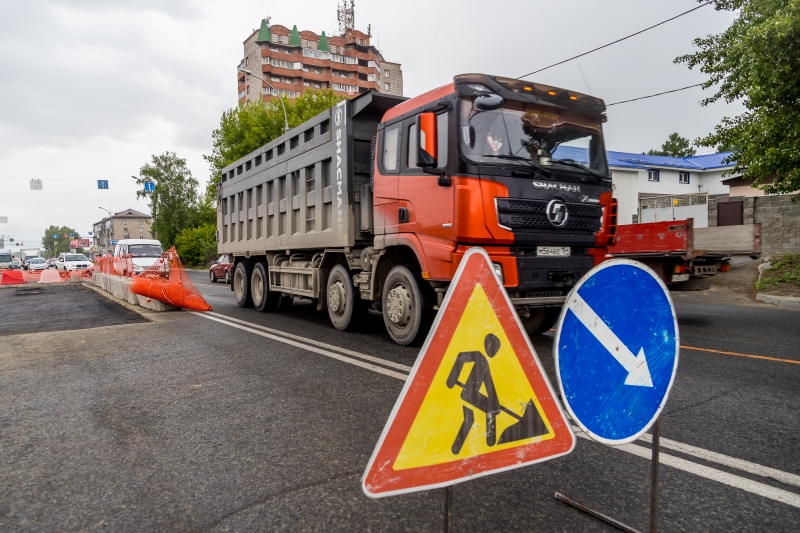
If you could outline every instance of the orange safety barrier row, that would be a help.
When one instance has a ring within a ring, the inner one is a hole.
[[[76,282],[83,281],[84,278],[91,278],[93,268],[83,270],[61,271],[54,269],[47,269],[39,271],[9,270],[0,271],[0,285],[7,285],[33,283],[49,283]]]
[[[133,277],[130,289],[133,293],[158,300],[180,308],[198,311],[211,311],[212,307],[205,300],[190,280],[182,264],[174,247],[163,253],[160,259],[141,274]]]

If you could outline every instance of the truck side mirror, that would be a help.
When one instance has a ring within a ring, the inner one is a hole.
[[[417,137],[419,141],[417,148],[417,166],[421,168],[436,168],[438,164],[437,161],[438,150],[437,143],[438,139],[437,130],[437,122],[435,113],[431,112],[425,112],[417,116],[416,121]]]

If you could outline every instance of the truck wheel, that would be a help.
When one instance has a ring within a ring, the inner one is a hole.
[[[258,311],[263,312],[273,312],[277,310],[280,303],[280,294],[274,292],[269,290],[269,280],[266,265],[262,262],[258,262],[253,269],[250,280],[250,292],[254,308]]]
[[[338,264],[333,267],[327,281],[326,304],[331,322],[336,329],[344,331],[349,331],[355,328],[364,308],[359,296],[355,291],[349,271],[342,264]]]
[[[250,288],[250,280],[252,273],[252,267],[245,261],[241,261],[236,266],[233,278],[233,286],[236,302],[239,307],[252,307],[252,300]]]
[[[561,307],[548,307],[544,308],[538,308],[530,309],[530,317],[521,319],[522,324],[529,336],[541,334],[550,330],[557,322],[561,312]]]
[[[401,345],[419,343],[426,335],[431,323],[432,314],[428,299],[421,285],[421,281],[417,275],[406,266],[395,266],[389,273],[384,284],[381,307],[386,328],[393,341]]]

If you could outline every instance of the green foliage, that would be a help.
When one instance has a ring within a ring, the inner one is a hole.
[[[219,128],[212,131],[213,149],[211,155],[203,155],[210,166],[211,175],[206,195],[212,199],[212,203],[216,206],[216,187],[220,181],[223,168],[283,134],[284,120],[283,109],[280,102],[284,103],[290,128],[295,127],[328,109],[344,98],[329,90],[315,90],[309,89],[293,101],[285,98],[273,98],[270,102],[256,101],[223,112]]]
[[[216,232],[216,223],[212,224],[204,224],[194,228],[185,228],[178,233],[175,244],[179,256],[184,264],[189,265],[206,265],[217,255]]]
[[[738,11],[740,15],[724,33],[694,40],[698,52],[676,58],[674,62],[686,64],[690,69],[696,67],[709,76],[704,89],[716,86],[717,93],[701,102],[704,106],[719,100],[730,102],[741,100],[747,109],[743,114],[735,118],[726,117],[715,128],[714,132],[695,141],[696,145],[729,147],[733,150],[731,160],[736,161],[735,173],[741,173],[769,193],[787,193],[800,190],[800,109],[800,0],[711,0],[717,10]],[[764,180],[774,177],[773,184],[764,184]]]
[[[175,153],[166,152],[160,156],[152,156],[152,163],[146,163],[140,170],[139,177],[132,176],[139,186],[137,197],[146,197],[149,201],[152,218],[151,228],[155,236],[165,248],[172,247],[178,234],[182,229],[194,227],[198,218],[198,206],[200,202],[197,191],[199,182],[191,176],[191,172],[186,166],[186,160],[178,158]],[[155,192],[144,192],[143,188],[146,181],[155,182]]]
[[[772,263],[771,268],[764,271],[761,277],[756,284],[757,290],[762,290],[771,285],[790,284],[800,288],[800,255],[795,255],[787,254]]]
[[[692,145],[688,139],[681,136],[676,132],[670,134],[666,142],[661,145],[661,150],[649,150],[646,154],[651,155],[665,156],[681,158],[696,155],[696,150],[690,146]]]
[[[52,225],[45,230],[41,243],[42,247],[47,250],[50,257],[58,256],[61,253],[65,253],[70,251],[70,240],[69,235],[74,234],[73,239],[78,239],[82,237],[72,228],[65,226],[59,227]],[[55,240],[53,237],[54,234],[59,236]]]

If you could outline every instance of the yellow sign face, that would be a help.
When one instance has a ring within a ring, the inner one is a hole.
[[[416,417],[393,465],[395,471],[440,464],[552,439],[555,435],[512,346],[482,286],[476,284]]]

